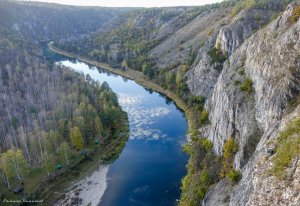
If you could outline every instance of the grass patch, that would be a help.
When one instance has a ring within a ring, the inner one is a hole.
[[[300,118],[297,118],[288,124],[286,128],[281,132],[277,138],[276,146],[277,145],[275,156],[272,160],[274,164],[269,174],[273,174],[279,178],[283,179],[286,178],[286,174],[285,170],[290,166],[292,162],[298,155],[299,158],[300,146]]]
[[[253,91],[253,86],[252,88],[253,83],[251,79],[250,78],[246,78],[242,84],[240,86],[240,90],[245,92],[252,93]]]

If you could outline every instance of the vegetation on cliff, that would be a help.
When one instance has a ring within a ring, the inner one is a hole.
[[[212,149],[213,145],[210,141],[205,138],[198,138],[198,133],[194,131],[192,138],[192,142],[185,145],[184,150],[186,152],[190,155],[190,159],[187,166],[188,172],[187,176],[183,177],[181,190],[182,190],[181,198],[179,204],[181,206],[194,206],[198,205],[204,197],[209,188],[212,184],[217,182],[220,178],[219,174],[221,169],[220,164],[220,158],[214,155]]]
[[[286,169],[291,166],[292,162],[297,158],[299,158],[300,144],[300,118],[295,118],[297,119],[292,120],[278,136],[276,140],[276,148],[275,155],[272,160],[273,164],[274,164],[271,171],[268,171],[272,174],[280,178],[287,178],[287,176]]]

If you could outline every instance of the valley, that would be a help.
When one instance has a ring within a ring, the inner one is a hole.
[[[175,205],[185,206],[204,205],[300,205],[299,177],[299,122],[300,16],[298,0],[228,0],[214,4],[190,7],[144,8],[121,8],[77,7],[52,4],[9,1],[0,3],[0,54],[1,72],[0,79],[1,105],[1,160],[0,170],[4,191],[1,187],[1,198],[43,198],[48,205],[98,204],[103,205]],[[14,195],[12,191],[21,185],[26,193]],[[64,173],[74,172],[63,182]]]

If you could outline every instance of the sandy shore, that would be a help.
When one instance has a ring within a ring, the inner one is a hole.
[[[67,189],[67,192],[65,193],[65,197],[56,203],[55,206],[88,206],[86,205],[93,206],[97,206],[99,203],[106,189],[107,185],[107,175],[109,167],[108,165],[100,165],[98,169],[94,171],[91,175],[84,178]]]

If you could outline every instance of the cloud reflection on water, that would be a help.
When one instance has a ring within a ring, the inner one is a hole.
[[[128,114],[130,125],[130,139],[139,139],[154,140],[158,140],[161,138],[167,137],[167,135],[162,133],[161,131],[152,127],[151,126],[160,118],[167,116],[171,111],[166,107],[158,106],[160,107],[153,107],[147,108],[144,106],[142,106],[143,101],[146,101],[145,97],[141,95],[136,95],[130,94],[118,93],[119,102],[122,107]]]

